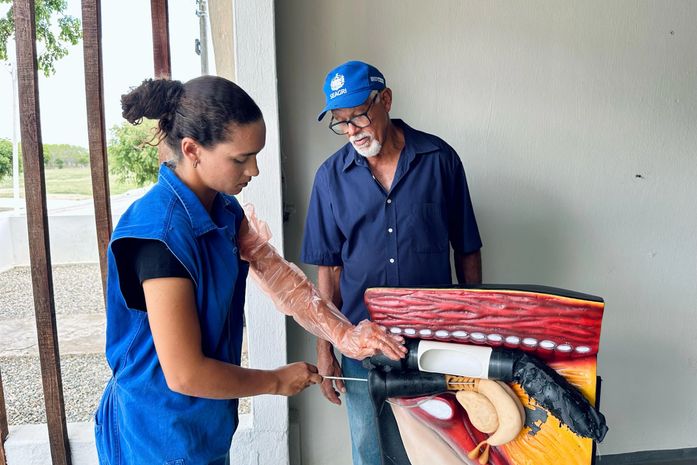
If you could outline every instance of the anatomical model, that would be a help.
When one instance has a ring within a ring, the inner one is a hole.
[[[475,465],[479,464],[506,465],[549,464],[588,465],[593,462],[595,441],[602,441],[607,431],[604,417],[595,408],[597,383],[596,360],[604,304],[601,298],[559,289],[536,286],[483,286],[474,288],[423,289],[419,288],[373,288],[366,291],[365,300],[373,321],[407,338],[408,357],[397,362],[378,356],[365,361],[370,368],[368,383],[380,431],[384,465]]]

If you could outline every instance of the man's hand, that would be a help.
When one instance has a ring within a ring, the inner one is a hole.
[[[323,340],[318,340],[317,345],[317,366],[319,374],[323,376],[342,376],[341,368],[338,361],[335,356],[330,343]],[[340,394],[345,392],[345,387],[343,381],[339,380],[327,380],[325,379],[320,386],[323,395],[331,402],[337,405],[341,405]]]

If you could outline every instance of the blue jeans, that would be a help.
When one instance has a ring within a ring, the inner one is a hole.
[[[368,384],[364,382],[345,381],[346,391],[344,398],[346,402],[352,445],[352,453],[353,465],[378,465],[382,463],[378,439],[378,430],[374,411],[368,390]],[[363,367],[359,361],[342,356],[341,364],[343,376],[367,379],[369,371]]]

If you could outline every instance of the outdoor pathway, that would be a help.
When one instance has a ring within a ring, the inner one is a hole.
[[[88,314],[68,315],[62,314],[57,316],[57,327],[60,344],[60,355],[66,355],[100,353],[104,351],[105,331],[105,325],[104,314]],[[34,318],[16,318],[14,319],[0,319],[0,341],[4,341],[0,347],[0,357],[19,356],[38,356],[38,347],[36,325]]]
[[[51,195],[47,200],[47,209],[51,216],[62,215],[94,215],[94,202],[92,198],[80,199],[62,198],[58,195]],[[120,216],[130,205],[135,200],[141,197],[150,187],[145,187],[131,190],[122,194],[110,196],[110,203],[111,211],[113,216]],[[13,198],[0,198],[0,209],[3,214],[13,215],[16,214],[14,210],[16,205],[14,199]],[[19,213],[24,215],[24,199],[20,199],[21,205]]]

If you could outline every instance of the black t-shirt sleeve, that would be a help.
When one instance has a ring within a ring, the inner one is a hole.
[[[112,245],[116,258],[121,288],[128,307],[147,312],[142,284],[147,279],[170,277],[179,277],[191,279],[190,274],[182,264],[163,242],[157,240],[141,239],[121,239]]]
[[[190,278],[188,271],[163,242],[156,240],[137,240],[136,250],[133,255],[134,259],[134,269],[141,285],[143,281],[148,279],[168,277],[177,277]]]

